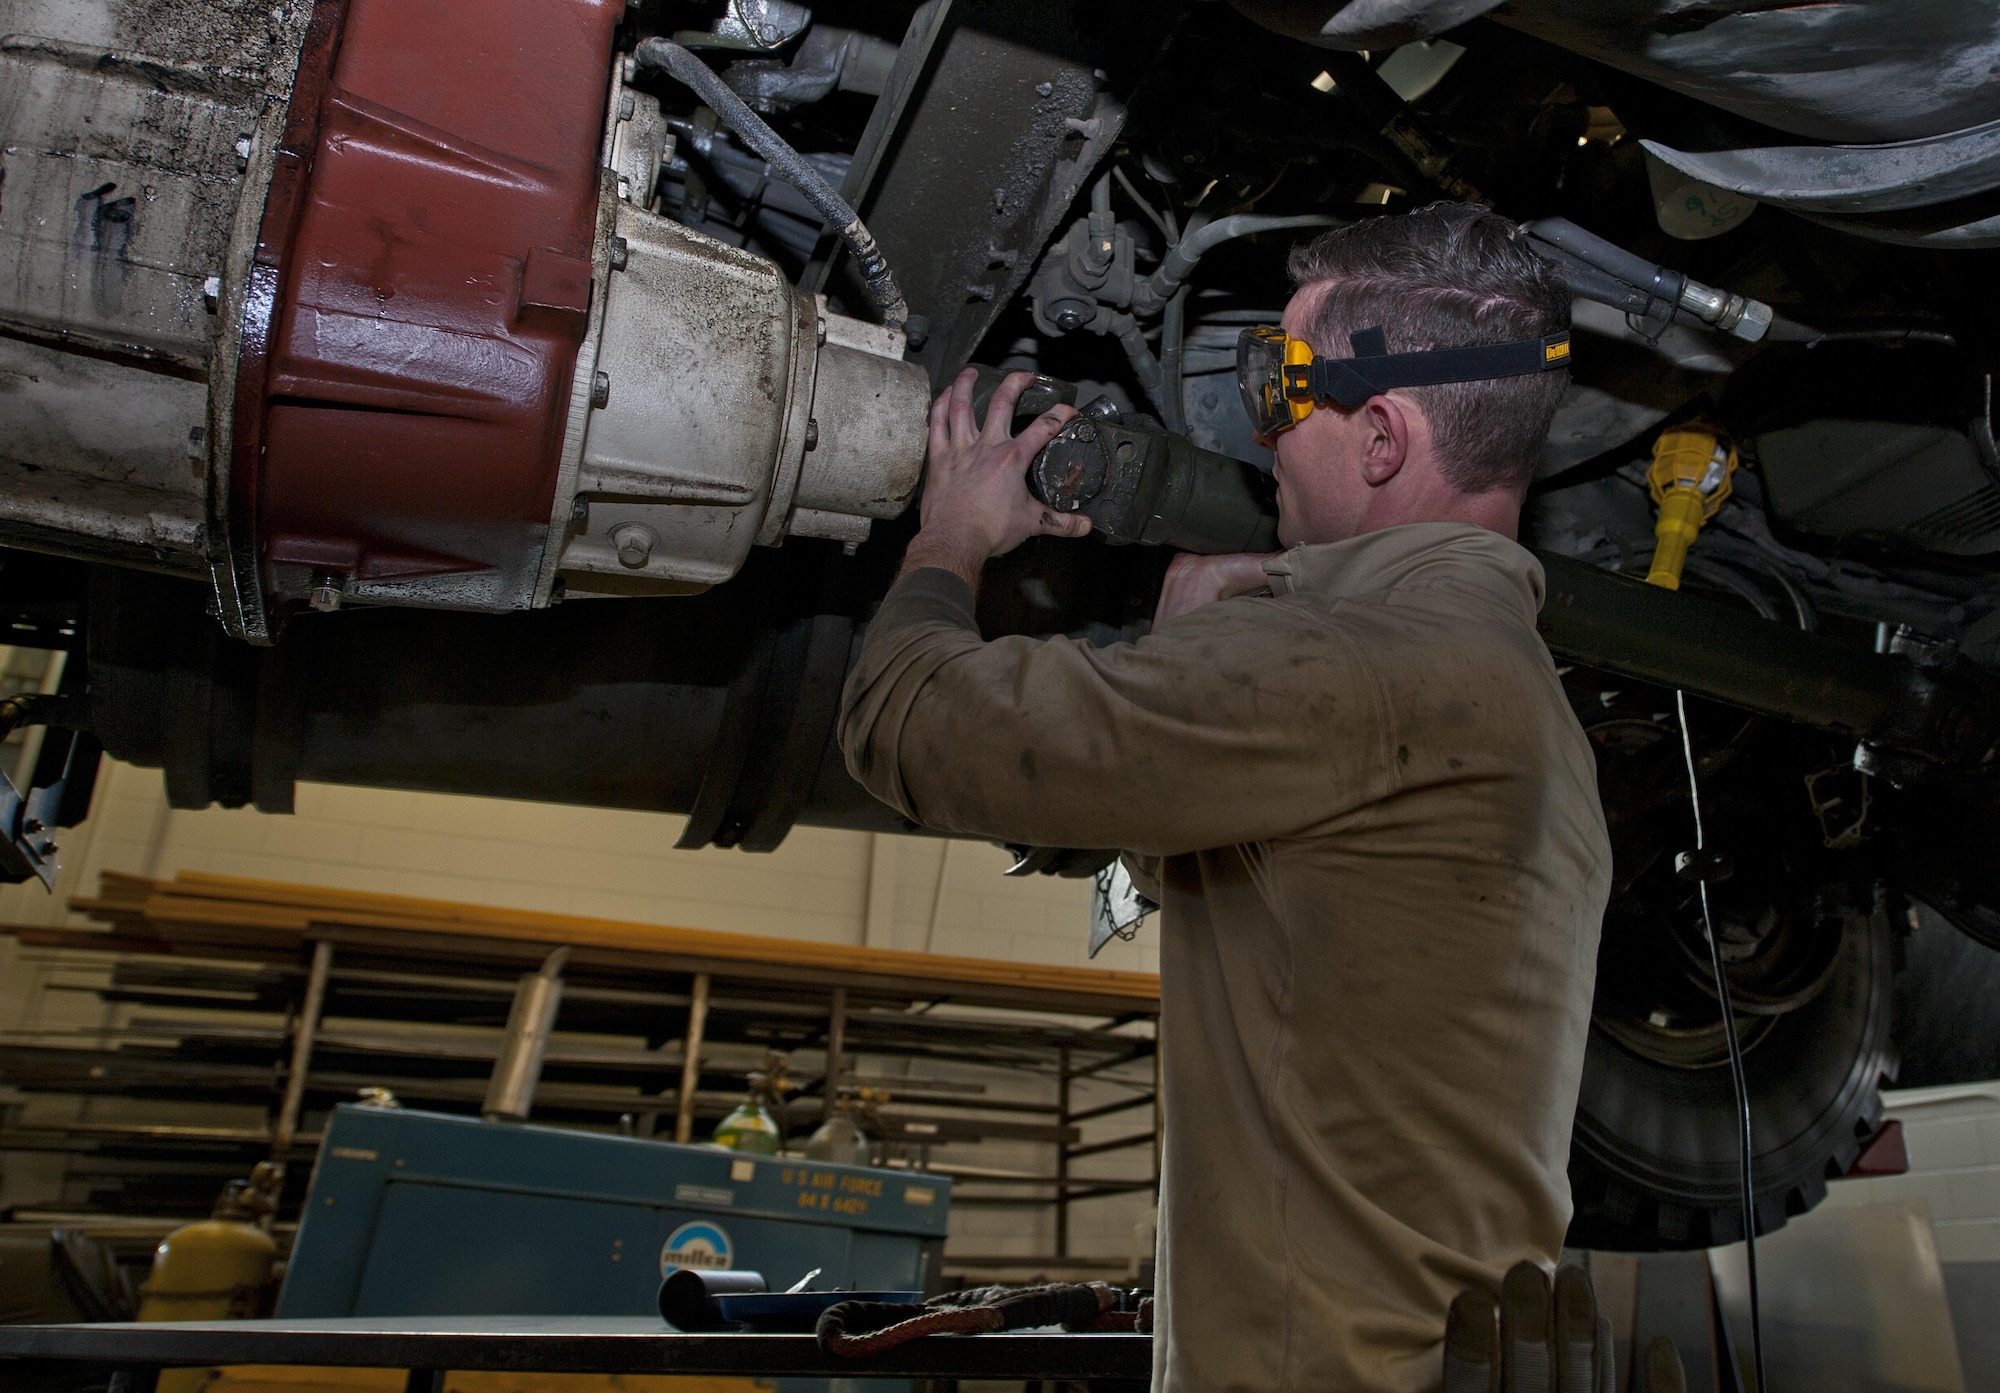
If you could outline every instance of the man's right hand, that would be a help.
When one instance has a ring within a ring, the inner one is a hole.
[[[1563,1265],[1552,1280],[1539,1266],[1523,1260],[1506,1274],[1499,1303],[1484,1289],[1461,1292],[1449,1309],[1444,1348],[1443,1393],[1611,1393],[1618,1386],[1616,1349],[1610,1321],[1599,1312],[1589,1275],[1578,1265]],[[1674,1345],[1664,1337],[1653,1339],[1639,1368],[1634,1370],[1633,1393],[1686,1393],[1685,1374]]]
[[[1078,538],[1090,532],[1091,520],[1081,513],[1059,513],[1036,499],[1027,488],[1026,473],[1032,460],[1076,413],[1060,404],[1030,423],[1018,437],[1010,434],[1014,406],[1035,377],[1026,371],[1009,374],[992,394],[983,427],[974,416],[975,369],[967,369],[933,403],[929,419],[929,444],[918,532],[907,548],[901,574],[929,566],[952,571],[977,590],[984,564],[1038,534]]]
[[[1262,563],[1281,553],[1200,556],[1186,553],[1176,556],[1169,567],[1152,622],[1156,629],[1170,620],[1214,602],[1267,589],[1270,582]]]

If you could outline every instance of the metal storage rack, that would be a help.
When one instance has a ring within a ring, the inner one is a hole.
[[[113,1007],[110,1027],[0,1034],[0,1079],[16,1100],[0,1107],[0,1153],[61,1152],[91,1195],[76,1214],[13,1214],[16,1221],[65,1219],[129,1235],[153,1231],[133,1220],[204,1214],[221,1184],[267,1156],[288,1161],[287,1207],[299,1202],[325,1109],[367,1087],[385,1087],[415,1106],[477,1112],[518,980],[555,945],[570,945],[561,1011],[535,1098],[534,1121],[696,1139],[741,1099],[744,1079],[773,1048],[790,1052],[801,1089],[788,1106],[789,1145],[800,1147],[833,1096],[867,1086],[891,1095],[874,1115],[896,1163],[953,1175],[957,1204],[1054,1208],[1054,1252],[1037,1259],[947,1255],[965,1273],[1093,1265],[1069,1256],[1072,1205],[1157,1188],[1157,979],[1146,974],[1040,967],[615,923],[199,876],[164,883],[107,875],[98,898],[75,902],[110,931],[8,928],[25,948],[64,950],[80,979],[69,984]],[[1041,1143],[1054,1150],[1051,1169],[983,1166],[964,1159],[968,1145],[986,1140]],[[1006,1081],[1041,1080],[1043,1097],[995,1096],[963,1076],[968,1066]],[[123,1101],[111,1116],[48,1118],[50,1097]],[[1089,1158],[1150,1151],[1143,1175],[1095,1176]],[[190,1116],[231,1104],[246,1120],[233,1126]],[[1117,1095],[1081,1106],[1086,1088]]]

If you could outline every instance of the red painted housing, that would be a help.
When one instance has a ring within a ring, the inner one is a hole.
[[[244,333],[244,385],[262,389],[253,412],[240,392],[230,505],[235,544],[251,546],[268,603],[303,595],[319,572],[360,582],[456,575],[469,602],[501,608],[527,603],[546,537],[574,364],[589,306],[602,132],[614,34],[625,0],[347,0],[328,72],[316,83],[302,70],[290,126],[312,142],[286,210],[276,208],[285,169],[274,183],[258,258],[276,275],[266,334]]]

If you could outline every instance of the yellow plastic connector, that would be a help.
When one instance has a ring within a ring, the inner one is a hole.
[[[1733,443],[1714,426],[1690,422],[1664,431],[1656,441],[1648,474],[1651,495],[1660,508],[1655,528],[1657,544],[1647,583],[1678,590],[1686,557],[1703,524],[1715,515],[1732,490],[1732,477],[1738,466],[1738,455]]]

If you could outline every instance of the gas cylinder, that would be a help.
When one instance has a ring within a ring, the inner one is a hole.
[[[216,1320],[254,1317],[262,1290],[269,1285],[278,1250],[270,1235],[252,1224],[230,1219],[213,1218],[186,1225],[172,1232],[158,1245],[139,1311],[140,1321]]]
[[[786,1057],[775,1051],[767,1051],[763,1069],[750,1073],[748,1093],[744,1101],[718,1124],[712,1136],[714,1143],[734,1150],[769,1156],[779,1155],[787,1131],[777,1119],[783,1110],[783,1095],[791,1086],[785,1074]]]
[[[745,1100],[718,1124],[713,1134],[714,1143],[734,1150],[769,1156],[779,1154],[781,1137],[779,1127],[761,1098],[754,1095]]]
[[[846,1099],[839,1099],[833,1114],[809,1137],[805,1147],[805,1156],[809,1159],[864,1166],[871,1163],[872,1147],[870,1141],[857,1125],[852,1115],[852,1103]]]
[[[157,1247],[138,1313],[139,1321],[176,1321],[251,1318],[261,1314],[264,1297],[273,1277],[278,1247],[267,1230],[283,1170],[268,1162],[258,1164],[250,1180],[229,1181],[209,1218],[174,1229]],[[206,1368],[163,1371],[158,1382],[158,1393],[196,1393],[215,1372]]]

